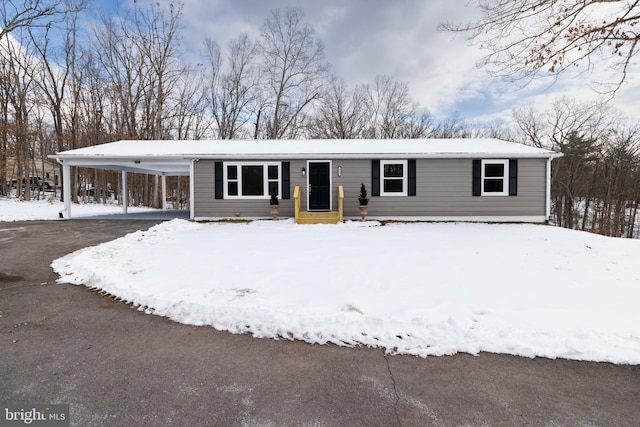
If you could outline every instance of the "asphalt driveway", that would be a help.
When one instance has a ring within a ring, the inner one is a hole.
[[[289,426],[369,426],[490,425],[637,426],[640,419],[640,367],[560,360],[532,359],[493,354],[421,358],[406,356],[388,356],[378,349],[310,345],[302,342],[277,341],[217,331],[212,328],[181,325],[159,316],[148,315],[81,286],[54,284],[57,277],[49,266],[52,260],[82,247],[94,245],[155,224],[151,221],[78,220],[0,223],[0,404],[70,404],[72,426]]]

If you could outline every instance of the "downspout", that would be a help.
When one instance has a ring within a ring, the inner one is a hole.
[[[545,209],[545,223],[549,223],[551,219],[551,164],[553,157],[549,157],[547,160],[546,171],[546,186]]]
[[[195,163],[199,159],[193,159],[190,165],[189,179],[190,199],[190,220],[194,220],[195,216],[195,202],[194,193],[195,195],[194,186],[194,177]]]

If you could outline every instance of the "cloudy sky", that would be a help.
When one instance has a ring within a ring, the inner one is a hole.
[[[539,81],[523,89],[516,89],[513,84],[493,78],[475,66],[482,53],[476,47],[470,46],[463,37],[437,31],[437,25],[444,22],[465,23],[477,16],[477,10],[468,5],[468,0],[270,0],[185,0],[183,8],[184,22],[183,47],[192,54],[197,54],[205,37],[210,37],[222,47],[231,39],[244,32],[257,39],[262,25],[274,9],[284,9],[291,6],[301,8],[307,20],[315,29],[317,37],[325,44],[326,57],[335,75],[342,78],[351,86],[371,82],[378,75],[386,75],[408,82],[412,97],[437,116],[447,116],[457,111],[465,120],[509,119],[512,108],[532,105],[539,108],[546,108],[552,99],[564,94],[583,100],[592,100],[598,95],[591,89],[590,80],[598,80],[592,75],[566,75],[553,85],[548,81]],[[640,95],[640,73],[630,75],[626,84],[613,101],[614,106],[629,116],[640,116],[636,101]],[[105,13],[123,13],[134,0],[94,0],[94,7]],[[162,4],[169,4],[168,0],[154,0]],[[137,0],[140,5],[149,0]]]

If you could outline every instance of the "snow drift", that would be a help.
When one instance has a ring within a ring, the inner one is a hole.
[[[234,333],[252,333],[255,337],[297,339],[316,344],[363,345],[383,348],[390,353],[422,356],[488,352],[630,364],[640,364],[640,268],[640,241],[610,238],[548,226],[519,224],[423,223],[381,225],[377,222],[297,226],[291,221],[257,221],[247,224],[199,224],[176,219],[98,246],[83,249],[54,261],[52,267],[61,276],[59,282],[99,288],[150,312],[187,324],[211,326]]]

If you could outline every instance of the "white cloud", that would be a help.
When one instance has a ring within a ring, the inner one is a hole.
[[[191,0],[184,3],[184,48],[196,57],[206,36],[212,38],[224,49],[228,41],[245,32],[257,40],[262,25],[274,9],[294,6],[303,9],[308,22],[315,28],[317,37],[325,44],[327,58],[335,75],[342,78],[351,86],[371,82],[378,75],[387,75],[409,83],[411,95],[435,115],[447,115],[459,110],[466,119],[506,118],[512,108],[543,103],[565,93],[579,99],[595,97],[590,81],[608,81],[598,78],[607,70],[598,70],[599,76],[569,74],[550,87],[547,81],[535,82],[519,91],[514,84],[490,77],[486,72],[475,67],[481,53],[477,47],[468,45],[463,35],[455,36],[437,31],[438,24],[445,22],[462,23],[469,22],[478,12],[465,0],[446,0],[426,2],[419,0],[354,0],[347,2],[339,0],[302,0],[292,3],[284,0],[228,2],[220,0]],[[629,81],[618,94],[614,101],[615,106],[631,115],[636,115],[635,101],[640,90],[640,82],[635,73],[629,77]],[[162,0],[161,4],[168,4],[170,0]]]

